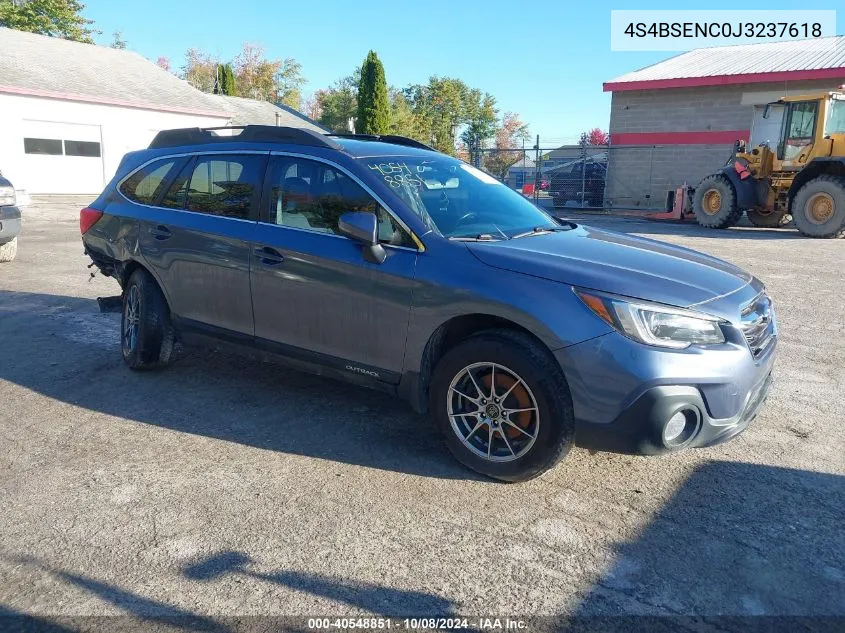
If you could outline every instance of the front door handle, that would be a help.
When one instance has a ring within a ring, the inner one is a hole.
[[[266,247],[259,247],[255,248],[254,253],[255,257],[259,259],[264,264],[273,266],[280,264],[284,261],[284,256],[273,248],[265,246]]]
[[[158,225],[149,229],[149,233],[154,236],[155,239],[160,240],[166,240],[172,237],[172,232],[167,227],[162,225]]]

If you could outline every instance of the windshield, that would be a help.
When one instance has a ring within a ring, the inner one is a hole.
[[[523,197],[484,172],[454,158],[402,157],[366,159],[367,165],[377,177],[383,179],[429,227],[435,228],[446,237],[476,239],[507,239],[528,231],[560,228],[552,218]]]

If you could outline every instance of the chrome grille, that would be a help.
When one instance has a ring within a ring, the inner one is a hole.
[[[759,357],[772,342],[776,333],[775,319],[771,301],[766,292],[761,292],[757,297],[744,307],[741,313],[741,328],[752,354],[755,358]]]

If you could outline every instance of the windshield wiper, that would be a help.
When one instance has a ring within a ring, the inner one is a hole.
[[[512,236],[511,239],[516,239],[529,236],[545,234],[555,232],[572,230],[575,226],[573,223],[568,226],[539,226],[527,231]]]
[[[472,236],[453,236],[448,238],[449,240],[454,241],[500,241],[500,238],[499,238],[490,234],[485,233]]]

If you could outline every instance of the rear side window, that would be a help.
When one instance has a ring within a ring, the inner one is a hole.
[[[199,157],[191,170],[190,177],[180,184],[181,177],[174,182],[167,196],[167,206],[179,206],[180,199],[184,199],[186,210],[214,215],[248,220],[255,196],[260,189],[264,171],[265,157],[258,155],[213,155]]]
[[[176,159],[165,159],[151,163],[135,172],[120,185],[120,192],[129,199],[136,202],[149,205],[153,204],[167,176],[175,164]]]

